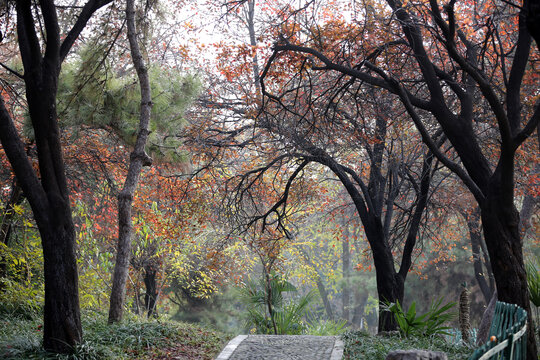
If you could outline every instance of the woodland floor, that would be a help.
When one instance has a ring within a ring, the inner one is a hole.
[[[128,319],[120,324],[109,326],[104,314],[87,312],[82,315],[84,336],[84,342],[76,348],[74,354],[67,356],[60,356],[44,352],[41,348],[42,330],[42,321],[40,317],[6,315],[0,316],[0,359],[85,359],[89,360],[146,359],[207,360],[214,359],[234,335],[220,332],[201,326],[171,321]],[[440,337],[402,339],[398,336],[383,337],[370,335],[362,332],[347,332],[341,336],[345,346],[343,359],[355,359],[384,360],[389,351],[401,349],[422,349],[446,352],[450,360],[466,359],[472,353],[472,348],[450,344]]]
[[[215,358],[223,347],[233,336],[229,334],[220,333],[202,326],[171,321],[128,319],[120,324],[109,326],[104,315],[97,313],[88,313],[82,315],[84,338],[84,342],[77,347],[71,356],[60,356],[47,353],[41,350],[42,328],[42,320],[38,318],[24,318],[20,316],[4,316],[0,322],[0,359],[84,359],[88,360],[127,359],[145,359],[210,360]]]

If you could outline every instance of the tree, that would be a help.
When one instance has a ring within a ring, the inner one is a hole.
[[[436,0],[432,0],[427,4],[419,2],[405,6],[398,0],[388,0],[386,16],[392,16],[391,20],[374,18],[372,9],[366,7],[362,24],[383,20],[376,32],[363,26],[358,33],[366,32],[351,45],[354,51],[345,51],[332,58],[325,55],[325,49],[316,47],[316,41],[305,45],[291,42],[285,34],[275,46],[273,60],[278,54],[291,52],[304,55],[299,59],[312,62],[313,71],[335,71],[346,76],[386,90],[396,96],[436,158],[459,177],[476,199],[480,208],[484,234],[500,300],[516,304],[528,310],[532,325],[519,228],[519,215],[514,204],[514,162],[516,150],[535,130],[540,120],[540,108],[531,95],[537,87],[534,83],[533,70],[527,65],[531,56],[531,39],[526,24],[533,24],[538,15],[536,2],[524,1],[523,6],[517,8],[507,3],[492,4],[473,9],[451,2],[444,7],[444,16]],[[438,131],[442,131],[458,157],[461,164],[450,159],[432,137]],[[528,347],[528,359],[535,359],[537,353],[533,327],[529,326]],[[482,137],[482,130],[488,128],[497,132],[496,145]],[[469,25],[466,19],[473,19]]]
[[[245,89],[247,82],[239,86],[238,94],[246,94],[238,101],[213,101],[214,106],[226,109],[223,117],[215,116],[211,125],[200,128],[200,133],[194,138],[202,144],[220,151],[233,153],[231,167],[239,171],[228,191],[228,208],[233,209],[236,223],[248,228],[253,227],[262,235],[270,228],[281,231],[283,236],[288,237],[291,210],[290,203],[291,197],[306,190],[301,187],[313,173],[326,166],[347,192],[361,220],[373,253],[377,275],[380,301],[403,301],[403,284],[412,265],[412,258],[430,189],[430,181],[434,171],[433,156],[419,147],[420,139],[407,129],[387,125],[394,105],[389,97],[384,97],[385,101],[376,101],[384,95],[376,89],[361,89],[348,83],[342,76],[311,76],[310,64],[291,61],[273,62],[259,77],[254,36],[254,2],[246,2],[244,6],[244,23],[250,36],[249,45],[239,50],[240,61],[233,61],[231,49],[225,48],[222,63],[224,76],[228,79],[248,78],[261,81],[251,88]],[[395,328],[393,318],[386,312],[380,312],[380,331]],[[396,271],[394,248],[404,243],[400,267]],[[368,105],[358,109],[356,99],[362,97],[370,100]],[[404,131],[410,144],[399,139],[399,131]],[[297,75],[288,76],[289,68],[300,69]],[[264,103],[258,104],[261,89],[266,96]],[[231,114],[242,118],[236,125],[231,120]],[[334,89],[346,89],[342,94],[335,95]],[[273,192],[273,198],[266,196],[264,192]],[[415,154],[408,156],[402,155],[410,150]],[[213,154],[211,160],[224,158]],[[331,35],[332,30],[329,26],[324,29]],[[295,28],[296,23],[282,28]],[[269,30],[281,30],[279,26]],[[397,213],[406,214],[398,218]],[[334,26],[339,27],[339,19]]]
[[[16,128],[12,117],[5,107],[4,100],[0,98],[0,140],[19,183],[32,209],[41,237],[44,256],[45,292],[44,319],[44,349],[56,352],[69,352],[82,338],[82,330],[80,321],[78,287],[78,277],[74,246],[75,236],[63,159],[56,107],[56,98],[58,82],[61,65],[81,32],[85,27],[88,21],[97,10],[108,4],[111,0],[90,0],[82,8],[76,21],[66,35],[61,38],[56,6],[52,0],[44,0],[35,5],[29,0],[16,1],[17,30],[19,50],[23,65],[24,73],[16,75],[24,79],[28,109],[34,131],[38,157],[39,172],[32,165],[27,157],[21,137]],[[35,9],[37,15],[32,14]]]
[[[149,133],[149,127],[152,103],[149,76],[139,47],[135,25],[135,9],[134,0],[127,0],[126,9],[126,18],[131,55],[139,80],[141,92],[141,100],[139,130],[133,151],[130,156],[130,163],[124,186],[118,197],[118,246],[110,300],[109,323],[117,322],[122,319],[125,294],[126,281],[128,276],[131,244],[132,222],[131,214],[133,197],[139,178],[142,167],[152,165],[152,160],[145,152],[146,143]]]

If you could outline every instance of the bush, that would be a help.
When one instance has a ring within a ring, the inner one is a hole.
[[[313,290],[304,296],[292,298],[288,301],[284,301],[284,292],[297,293],[296,287],[276,273],[272,273],[267,280],[263,278],[257,282],[249,280],[244,288],[240,289],[240,299],[247,308],[247,317],[246,326],[249,328],[254,328],[256,333],[267,334],[288,334],[292,335],[304,333],[307,327],[303,319],[307,312],[309,306],[316,294]],[[268,304],[271,304],[272,312],[268,308]]]
[[[427,336],[422,337],[412,336],[403,339],[400,335],[388,336],[373,336],[364,332],[350,331],[343,334],[341,337],[344,342],[344,360],[360,359],[379,360],[384,360],[390,351],[398,350],[421,349],[433,351],[440,351],[447,354],[449,360],[460,360],[467,359],[473,351],[464,345],[455,345],[447,343],[441,336]]]
[[[343,320],[338,320],[334,321],[330,320],[323,320],[310,324],[306,332],[307,334],[312,335],[327,336],[331,336],[340,335],[346,331],[347,325],[347,321]]]
[[[44,291],[42,287],[35,288],[16,281],[5,278],[0,278],[0,288],[4,288],[0,293],[0,314],[4,316],[21,316],[29,320],[37,317],[42,314],[44,299]]]
[[[119,324],[107,325],[107,315],[96,312],[83,312],[82,317],[84,336],[84,341],[73,349],[73,353],[69,355],[49,354],[41,348],[42,329],[41,320],[30,320],[14,317],[7,317],[0,322],[0,358],[19,360],[28,359],[94,360],[121,359],[163,359],[174,358],[179,354],[187,358],[208,359],[213,359],[221,348],[223,342],[228,340],[229,336],[212,331],[203,327],[167,321],[143,320],[136,318],[129,319]]]
[[[417,316],[416,309],[416,304],[414,301],[406,312],[402,308],[399,302],[387,304],[383,304],[383,310],[392,312],[398,324],[400,332],[403,336],[407,337],[414,334],[415,335],[429,336],[434,335],[449,335],[447,331],[452,328],[444,325],[444,323],[453,319],[457,315],[454,313],[448,313],[449,310],[456,305],[453,301],[442,306],[442,298],[432,303],[427,313]]]

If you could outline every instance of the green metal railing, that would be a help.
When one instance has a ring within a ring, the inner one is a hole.
[[[527,312],[519,306],[502,302],[497,302],[490,329],[488,342],[476,350],[468,360],[526,360],[527,333]]]

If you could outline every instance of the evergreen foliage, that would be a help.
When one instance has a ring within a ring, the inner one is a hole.
[[[114,71],[109,59],[102,60],[103,53],[92,46],[88,46],[80,50],[79,58],[64,65],[61,74],[58,95],[58,106],[62,127],[72,129],[75,135],[86,126],[105,129],[113,133],[128,145],[133,145],[137,135],[140,100],[140,90],[134,74],[123,67]],[[180,161],[182,155],[178,150],[180,143],[178,136],[184,124],[183,116],[187,108],[198,96],[201,86],[199,79],[193,75],[183,74],[172,68],[155,65],[148,68],[152,95],[152,113],[147,151],[153,156],[165,161]]]

